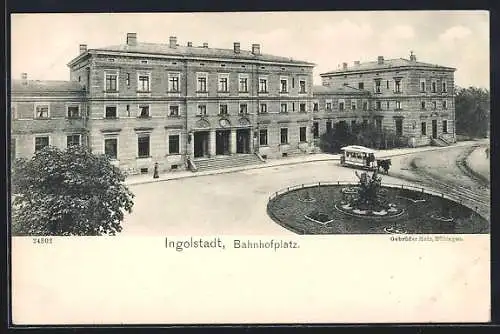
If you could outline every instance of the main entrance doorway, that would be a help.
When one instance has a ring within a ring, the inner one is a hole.
[[[216,155],[229,155],[230,153],[230,130],[217,130],[216,133]]]
[[[437,138],[437,120],[432,120],[432,138]]]
[[[248,154],[251,153],[250,150],[250,130],[248,129],[239,129],[237,130],[236,131],[236,138],[237,142],[236,153],[244,154]]]
[[[195,132],[194,135],[194,157],[197,158],[204,157],[208,157],[209,153],[208,145],[209,141],[209,132],[207,131],[203,131],[199,132]]]

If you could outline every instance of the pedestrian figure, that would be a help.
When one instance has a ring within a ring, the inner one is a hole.
[[[158,169],[158,164],[157,161],[154,165],[154,171],[153,178],[159,178]]]

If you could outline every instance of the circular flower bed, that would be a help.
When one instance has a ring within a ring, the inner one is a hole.
[[[399,233],[433,234],[442,233],[489,233],[489,222],[471,209],[448,199],[421,192],[415,192],[407,189],[384,187],[380,188],[384,201],[382,207],[368,208],[362,206],[357,207],[345,199],[346,191],[350,191],[349,187],[338,185],[315,185],[317,186],[299,188],[279,195],[270,200],[267,207],[268,213],[273,220],[285,228],[299,234],[376,234]],[[450,208],[443,218],[443,207]],[[311,197],[315,201],[300,201]]]

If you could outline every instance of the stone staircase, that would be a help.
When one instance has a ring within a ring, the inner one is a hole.
[[[440,137],[438,138],[433,138],[431,141],[431,145],[433,146],[437,146],[441,147],[450,146],[450,143],[444,139]]]
[[[250,165],[256,165],[265,163],[265,161],[261,160],[257,155],[253,154],[239,154],[231,156],[223,156],[212,158],[196,160],[195,163],[197,168],[196,171],[205,171],[209,170],[229,168],[245,166]]]

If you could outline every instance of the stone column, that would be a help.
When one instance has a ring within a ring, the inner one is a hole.
[[[190,159],[194,159],[194,142],[195,132],[190,132],[192,133],[188,133],[188,136],[191,136],[191,141],[189,145],[190,145],[190,150],[189,155]]]
[[[209,156],[211,157],[215,157],[216,153],[216,133],[215,129],[211,129],[210,131],[209,138]]]
[[[231,154],[235,154],[236,152],[236,147],[237,143],[236,136],[236,129],[232,129],[231,131],[231,135],[230,152]]]
[[[254,153],[255,143],[254,132],[254,128],[250,127],[249,143],[250,153]]]

